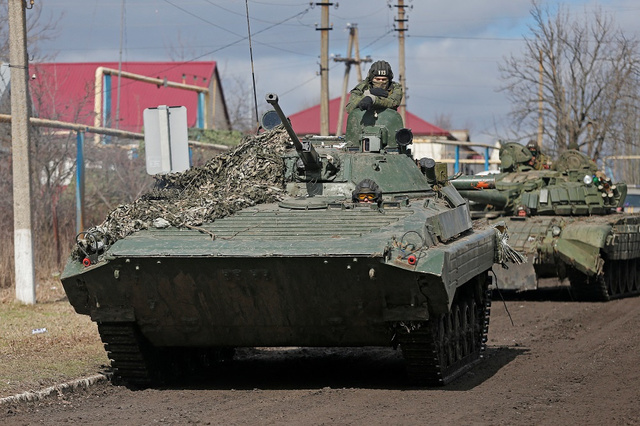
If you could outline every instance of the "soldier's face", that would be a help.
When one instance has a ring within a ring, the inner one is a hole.
[[[372,82],[373,82],[373,86],[379,88],[386,89],[388,82],[388,78],[384,76],[374,76]]]
[[[372,193],[359,193],[357,197],[358,197],[359,202],[366,203],[372,203],[376,198],[376,194]]]

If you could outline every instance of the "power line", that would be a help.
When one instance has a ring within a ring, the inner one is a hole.
[[[314,75],[313,77],[297,85],[292,87],[288,90],[282,93],[281,92],[281,96],[289,93],[294,91],[303,86],[315,80],[320,76],[318,75]],[[337,63],[332,66],[329,67],[330,70],[333,70],[337,65],[338,67],[339,63]]]
[[[179,67],[185,64],[196,61],[242,42],[248,39],[248,36],[241,36],[241,38],[218,48],[195,57],[189,60],[179,62],[172,66],[158,71],[159,74]],[[307,7],[306,9],[281,21],[252,34],[254,35],[259,34],[268,30],[276,26],[302,15],[306,14],[311,8]],[[316,56],[307,54],[290,51],[263,43],[259,43],[259,44],[290,53],[305,56]],[[175,7],[182,10],[190,15],[195,16],[189,12],[177,6]],[[133,82],[132,82],[122,84],[123,87],[135,83]],[[163,0],[166,2],[174,6],[169,0]],[[209,21],[203,20],[207,22]]]
[[[384,33],[362,48],[362,50],[364,50],[376,43],[387,35],[393,32],[394,31],[393,29],[389,29]]]
[[[501,38],[479,37],[474,37],[452,36],[448,36],[426,35],[416,35],[412,34],[407,37],[423,38],[444,39],[468,40],[473,40],[496,41],[518,41],[520,42],[524,40],[521,38]]]
[[[242,37],[242,35],[234,32],[214,23],[179,6],[175,4],[168,0],[162,0],[165,2],[179,10],[195,18],[224,31],[236,36],[241,37]]]
[[[199,58],[231,46],[248,39],[248,36],[245,36],[226,29],[187,10],[175,4],[168,0],[162,0],[187,14],[213,26],[231,34],[240,37],[240,39],[236,41],[201,56]],[[253,36],[260,34],[277,26],[281,25],[290,20],[305,15],[312,7],[307,7],[302,11],[281,21],[275,23],[260,30],[253,33]],[[265,46],[288,53],[306,56],[316,56],[297,52],[281,48],[274,45],[256,41],[256,43]],[[207,2],[212,5],[221,8],[224,10],[230,11],[229,10],[208,1]]]
[[[203,0],[207,3],[213,6],[230,13],[234,15],[240,16],[244,18],[244,16],[242,13],[226,8],[215,3],[210,0]],[[252,22],[253,21],[260,22],[270,24],[275,24],[271,21],[269,21],[262,19],[260,19],[255,17],[251,17]]]

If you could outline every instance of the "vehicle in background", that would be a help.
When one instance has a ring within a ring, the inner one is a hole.
[[[614,183],[596,167],[596,163],[579,151],[567,150],[554,160],[549,169],[535,170],[532,164],[533,154],[518,143],[508,143],[500,148],[501,173],[488,176],[456,176],[451,182],[461,195],[469,200],[472,217],[491,221],[504,220],[508,226],[511,247],[529,258],[527,263],[496,271],[498,288],[518,291],[538,289],[539,278],[569,278],[575,300],[592,300],[603,301],[640,294],[640,224],[640,215],[626,212],[625,202],[637,203],[638,192],[629,197],[627,185],[622,182]]]
[[[640,213],[640,185],[629,185],[627,188],[627,195],[623,204],[623,211],[626,213]]]

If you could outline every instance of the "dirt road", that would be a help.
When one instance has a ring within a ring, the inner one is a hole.
[[[77,423],[86,424],[294,424],[298,425],[347,424],[530,425],[534,424],[629,425],[640,424],[640,297],[603,303],[572,303],[565,288],[552,288],[525,299],[494,300],[486,356],[479,366],[447,387],[425,389],[408,386],[403,377],[403,366],[400,354],[390,349],[296,349],[272,351],[244,350],[215,383],[200,383],[187,388],[157,389],[134,391],[104,383],[83,391],[35,402],[1,406],[0,419],[4,425]]]

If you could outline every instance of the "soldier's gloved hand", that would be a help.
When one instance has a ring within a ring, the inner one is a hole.
[[[372,108],[373,104],[373,98],[369,96],[365,96],[357,105],[358,108],[364,111],[365,110],[369,110]]]
[[[387,97],[388,97],[389,94],[388,91],[382,88],[376,87],[374,87],[370,89],[370,93],[376,96]]]

